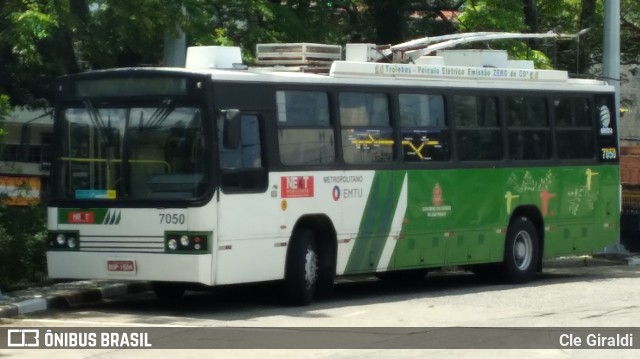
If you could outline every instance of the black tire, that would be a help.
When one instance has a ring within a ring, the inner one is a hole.
[[[538,234],[532,222],[526,217],[520,217],[512,220],[507,231],[502,269],[502,275],[505,280],[510,283],[524,283],[529,281],[534,277],[540,255],[539,250],[540,246]]]
[[[181,283],[167,282],[152,282],[152,288],[156,296],[161,299],[167,301],[176,301],[180,299],[184,295],[185,289],[185,285]]]
[[[316,293],[318,284],[319,268],[319,259],[316,245],[315,234],[312,230],[304,228],[295,232],[290,241],[287,256],[284,285],[285,287],[285,294],[288,302],[293,305],[308,305],[313,299]]]

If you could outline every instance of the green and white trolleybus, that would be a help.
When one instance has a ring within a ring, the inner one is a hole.
[[[194,284],[210,286],[280,280],[291,303],[308,304],[318,292],[329,289],[337,276],[372,273],[384,278],[421,277],[430,269],[456,265],[518,283],[528,281],[541,269],[543,257],[593,253],[618,239],[620,195],[614,89],[598,80],[570,79],[564,71],[534,69],[506,60],[504,53],[454,50],[420,58],[409,64],[332,60],[328,75],[293,70],[289,67],[251,68],[234,64],[241,61],[238,48],[207,47],[189,49],[187,68],[130,68],[89,72],[63,77],[56,83],[55,142],[48,221],[47,259],[50,278],[150,280],[158,296],[175,297]],[[294,44],[309,64],[330,51],[320,45]]]

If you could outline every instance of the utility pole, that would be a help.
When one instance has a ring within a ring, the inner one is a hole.
[[[604,0],[604,22],[603,53],[603,75],[606,82],[615,87],[615,109],[613,113],[616,117],[616,131],[618,138],[618,157],[620,154],[620,147],[619,149],[621,124],[620,123],[620,83],[621,74],[620,65],[620,0]],[[605,253],[628,253],[622,244],[619,236],[617,244],[605,248]]]
[[[618,138],[620,135],[619,108],[620,110],[620,79],[621,75],[620,64],[620,0],[606,0],[604,3],[604,17],[603,60],[603,76],[609,84],[615,87],[616,95],[615,110],[617,121]]]
[[[164,66],[169,67],[180,67],[184,68],[186,64],[186,35],[182,27],[176,23],[174,29],[166,29],[164,35],[164,52],[163,54]],[[181,10],[183,16],[186,16],[186,10],[184,5]]]
[[[179,26],[174,32],[170,31],[166,31],[164,37],[164,66],[171,67],[184,67],[186,62],[186,36],[183,30]]]

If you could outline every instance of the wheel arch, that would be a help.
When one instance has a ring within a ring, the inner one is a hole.
[[[536,269],[539,273],[542,269],[542,258],[544,257],[545,231],[544,219],[541,212],[537,206],[531,205],[523,205],[517,207],[513,212],[510,218],[509,225],[511,225],[514,220],[521,217],[525,217],[529,219],[532,223],[537,233],[538,238],[539,242],[539,250],[538,263],[536,263]]]
[[[293,228],[291,238],[295,238],[295,234],[299,231],[306,228],[312,230],[316,235],[316,245],[320,262],[320,270],[322,276],[329,276],[332,278],[335,276],[337,260],[337,233],[332,220],[325,214],[320,213],[318,214],[307,214],[299,218]]]

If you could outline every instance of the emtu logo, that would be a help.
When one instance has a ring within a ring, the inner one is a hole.
[[[7,347],[39,347],[39,329],[9,329],[7,332]]]

